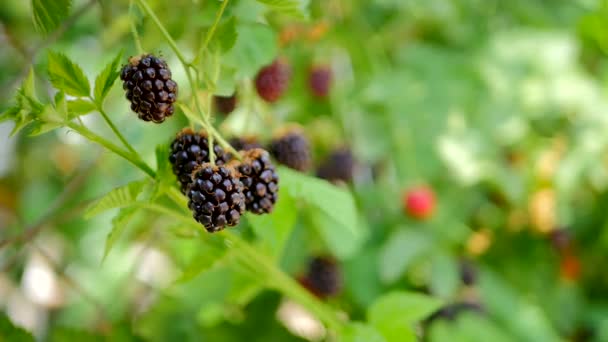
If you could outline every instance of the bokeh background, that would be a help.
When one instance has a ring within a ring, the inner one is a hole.
[[[382,294],[395,289],[424,292],[450,303],[475,303],[458,314],[446,314],[421,328],[428,341],[608,341],[608,1],[596,0],[310,0],[308,21],[277,14],[255,1],[233,0],[225,11],[242,23],[235,47],[224,59],[221,92],[247,92],[257,69],[278,55],[286,59],[294,70],[288,93],[274,106],[247,107],[241,103],[233,115],[215,120],[225,135],[255,134],[266,140],[285,123],[300,123],[311,141],[316,165],[336,147],[348,146],[357,160],[354,180],[345,186],[354,192],[364,232],[353,254],[339,258],[343,279],[342,293],[328,302],[353,319],[365,319],[365,309]],[[113,188],[140,177],[138,169],[63,128],[33,138],[22,133],[9,137],[13,122],[0,122],[0,308],[11,321],[44,340],[87,340],[111,332],[112,340],[285,341],[322,338],[315,320],[286,305],[281,295],[250,283],[224,265],[217,265],[184,283],[174,284],[203,246],[180,236],[169,218],[143,213],[130,222],[120,240],[102,264],[104,245],[115,211],[86,220],[82,213],[89,203]],[[46,48],[66,53],[92,78],[123,48],[126,56],[136,54],[130,31],[127,1],[72,1],[72,21],[46,36],[34,29],[29,1],[7,0],[0,7],[0,113],[10,106],[14,93],[32,64],[40,94],[52,96],[46,71]],[[180,112],[161,126],[137,121],[117,84],[106,101],[109,115],[147,161],[154,163],[154,147],[168,142],[188,122]],[[220,2],[199,0],[149,1],[187,56],[212,22]],[[335,253],[310,228],[309,212],[299,215],[279,265],[294,278],[302,273],[310,256]],[[403,198],[409,188],[425,184],[435,193],[436,209],[429,220],[415,220],[404,213]],[[182,68],[152,23],[139,17],[138,26],[144,48],[166,57],[179,84],[187,83]],[[319,100],[311,95],[306,81],[309,69],[314,64],[330,65],[334,77],[329,99]],[[89,128],[111,137],[98,114],[82,116]],[[294,330],[282,313],[286,310],[306,324]],[[253,27],[260,21],[272,29]],[[251,230],[246,222],[235,229]]]

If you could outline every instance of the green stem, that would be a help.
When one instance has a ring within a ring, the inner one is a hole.
[[[97,109],[105,121],[114,133],[122,143],[130,152],[131,153],[137,155],[136,151],[132,146],[120,132],[109,117],[103,108],[104,107],[100,104],[96,104]],[[91,100],[95,103],[96,103],[94,99],[91,96]]]
[[[161,22],[152,9],[145,0],[135,0],[142,8],[145,13],[152,19],[155,24],[167,41],[171,48],[182,63],[187,70],[190,65],[185,58],[178,47],[176,43]]]
[[[133,16],[133,0],[131,0],[129,4],[129,17],[131,33],[136,46],[136,48],[139,54],[144,54],[144,49],[143,49],[139,35],[137,31],[136,25]]]
[[[150,168],[147,164],[140,159],[138,155],[125,151],[111,142],[95,133],[84,126],[77,124],[73,122],[70,122],[66,125],[84,137],[104,147],[118,155],[122,157],[147,174],[154,179],[156,175],[154,170]]]
[[[223,15],[225,9],[229,1],[230,0],[224,0],[220,8],[217,13],[213,24],[205,36],[205,39],[198,53],[193,62],[195,65],[204,51],[206,51],[211,40]]]

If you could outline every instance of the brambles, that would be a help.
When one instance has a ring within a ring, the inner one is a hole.
[[[164,60],[151,54],[146,54],[139,56],[131,57],[128,64],[123,67],[119,76],[123,82],[123,89],[126,90],[126,97],[131,103],[131,108],[142,120],[160,123],[175,112],[173,104],[176,101],[178,88],[177,83],[171,79],[172,74],[168,66]]]
[[[324,161],[317,170],[317,176],[330,181],[338,181],[349,182],[352,180],[355,166],[355,162],[352,153],[349,149],[344,148],[333,151]]]
[[[406,213],[415,219],[424,220],[429,218],[433,215],[435,208],[435,196],[433,191],[429,188],[425,186],[420,186],[408,190],[404,196],[404,204]]]
[[[280,163],[298,171],[307,171],[311,165],[311,157],[310,146],[307,138],[298,130],[294,130],[293,129],[285,132],[274,139],[270,143],[269,149],[274,158]]]
[[[234,226],[238,224],[241,216],[244,212],[246,207],[242,184],[238,177],[237,173],[231,166],[213,166],[208,163],[203,163],[199,168],[195,170],[192,176],[192,180],[187,189],[187,195],[189,199],[188,206],[192,212],[195,220],[204,225],[205,229],[209,232],[216,232],[221,230],[228,226]]]
[[[328,96],[331,87],[332,79],[332,74],[331,69],[327,66],[313,66],[310,71],[308,80],[310,89],[313,95],[319,98],[324,98]]]
[[[280,98],[287,89],[291,73],[290,67],[285,60],[277,59],[271,64],[260,69],[255,79],[255,85],[259,96],[267,102],[275,102]]]
[[[274,166],[271,161],[268,152],[259,148],[254,149],[242,152],[243,159],[242,162],[238,163],[237,168],[240,173],[240,179],[244,186],[244,192],[247,210],[253,213],[258,214],[271,213],[278,198],[278,183],[279,179]]]
[[[237,97],[236,93],[230,96],[220,96],[218,95],[214,96],[214,103],[215,109],[219,114],[227,115],[234,111],[236,107],[237,101]]]
[[[197,133],[188,128],[180,132],[172,143],[169,160],[172,166],[173,172],[176,176],[180,184],[182,193],[185,193],[187,187],[191,180],[192,172],[203,163],[210,161],[208,150],[208,142],[207,135],[201,132]],[[219,145],[214,144],[214,150],[216,157],[216,165],[223,165],[229,158],[228,156]]]
[[[306,274],[300,279],[302,285],[319,298],[325,298],[337,295],[341,291],[342,285],[342,276],[338,265],[334,259],[327,257],[314,257],[309,263]]]

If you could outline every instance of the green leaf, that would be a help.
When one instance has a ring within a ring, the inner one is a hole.
[[[60,127],[63,126],[64,121],[62,116],[52,105],[48,104],[43,107],[42,112],[36,113],[35,121],[27,128],[28,135],[33,136],[43,134]]]
[[[384,337],[388,341],[416,341],[416,336],[414,332],[414,324],[426,317],[430,314],[438,309],[442,305],[442,301],[422,294],[402,291],[395,291],[382,296],[375,301],[368,309],[367,316],[369,321]]]
[[[22,342],[26,342],[35,341],[31,334],[22,328],[14,325],[10,320],[4,313],[0,313],[0,341]]]
[[[96,110],[96,105],[88,99],[77,99],[75,100],[71,100],[67,102],[67,106],[70,119],[77,117],[81,115],[89,113]]]
[[[16,93],[15,100],[16,104],[4,112],[0,117],[0,122],[8,120],[14,120],[15,125],[11,133],[11,136],[15,134],[27,126],[35,120],[44,109],[44,105],[38,101],[35,92],[34,72],[32,68],[28,74],[21,86]]]
[[[115,81],[118,77],[120,72],[119,69],[123,51],[120,51],[116,56],[104,69],[96,78],[95,82],[94,97],[96,102],[100,107]]]
[[[155,153],[157,166],[155,188],[153,192],[152,198],[156,198],[167,192],[169,188],[173,185],[175,181],[175,177],[172,171],[172,167],[169,161],[169,144],[161,144],[156,147]]]
[[[278,50],[276,33],[269,26],[261,24],[240,23],[236,26],[238,35],[235,43],[232,49],[222,57],[222,62],[226,67],[235,69],[237,78],[253,78],[260,68],[271,63],[276,56]]]
[[[457,291],[460,285],[459,263],[452,257],[444,253],[440,253],[435,255],[432,262],[430,285],[431,293],[438,297],[445,299],[451,298]]]
[[[216,266],[225,261],[226,249],[213,244],[206,244],[204,249],[203,249],[192,259],[179,278],[175,280],[176,284],[190,281],[204,272],[211,269]]]
[[[80,67],[63,54],[56,52],[49,51],[48,56],[48,71],[51,82],[57,89],[62,90],[67,94],[80,97],[88,97],[90,94],[90,88],[89,81]]]
[[[386,341],[382,335],[373,327],[359,322],[350,323],[341,333],[340,341],[345,342],[384,342]]]
[[[391,283],[399,279],[411,263],[431,250],[433,241],[429,235],[425,232],[410,230],[400,228],[391,235],[383,246],[380,253],[379,264],[379,271],[381,280],[386,283]]]
[[[116,188],[111,191],[92,204],[85,213],[85,218],[90,218],[104,211],[111,209],[124,207],[128,206],[136,201],[138,195],[140,194],[144,187],[148,182],[147,180],[138,180]]]
[[[32,6],[34,25],[37,30],[44,33],[48,33],[57,28],[62,21],[69,16],[71,4],[71,0],[32,0]]]
[[[256,0],[259,2],[269,7],[274,10],[287,14],[301,18],[308,18],[307,7],[310,0]]]
[[[107,235],[104,248],[104,252],[102,262],[104,261],[115,244],[125,231],[130,221],[134,216],[137,212],[137,208],[132,207],[121,209],[118,213],[112,220],[112,227],[111,231]]]
[[[238,34],[236,26],[236,18],[233,16],[225,22],[218,26],[213,39],[219,45],[222,52],[225,53],[231,50],[234,46],[237,40]]]
[[[247,214],[247,219],[256,235],[269,246],[275,257],[278,258],[282,255],[284,247],[296,222],[297,214],[297,209],[294,200],[286,193],[281,193],[272,213],[264,215]]]
[[[302,174],[284,167],[279,167],[279,171],[282,191],[287,191],[294,199],[307,203],[312,211],[310,217],[327,245],[338,258],[345,259],[355,254],[359,249],[365,240],[367,232],[359,222],[358,215],[354,201],[350,192],[323,180]]]

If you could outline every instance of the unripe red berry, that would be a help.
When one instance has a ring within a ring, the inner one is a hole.
[[[261,98],[268,102],[275,102],[283,95],[287,88],[291,74],[290,68],[286,61],[278,59],[271,64],[260,69],[256,77],[255,82],[256,90]]]
[[[332,79],[332,73],[330,68],[326,66],[315,66],[310,70],[309,77],[309,86],[311,91],[314,96],[321,98],[327,97],[329,93],[331,85]]]
[[[435,196],[433,190],[425,186],[419,186],[408,190],[405,194],[404,199],[405,210],[410,216],[416,219],[422,220],[430,218],[433,214],[435,209]]]

